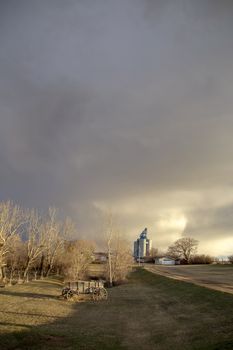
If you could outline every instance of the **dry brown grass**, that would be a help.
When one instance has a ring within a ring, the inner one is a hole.
[[[71,305],[59,302],[58,298],[63,284],[56,280],[43,280],[27,283],[29,284],[16,285],[9,287],[0,290],[0,333],[27,330],[35,326],[52,323],[57,319],[66,317],[73,312]]]

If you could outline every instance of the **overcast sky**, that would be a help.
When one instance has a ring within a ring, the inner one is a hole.
[[[114,212],[120,225],[129,239],[133,241],[146,226],[155,246],[164,249],[177,238],[187,235],[200,240],[199,251],[219,255],[233,254],[233,9],[233,2],[225,0],[54,0],[0,0],[0,200],[12,199],[26,207],[45,208],[52,204],[77,221],[79,236],[101,240],[100,221],[101,213],[110,209]]]

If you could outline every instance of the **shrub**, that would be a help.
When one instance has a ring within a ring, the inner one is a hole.
[[[193,264],[212,264],[214,262],[214,258],[208,255],[200,254],[202,255],[196,255],[192,257],[191,262]]]

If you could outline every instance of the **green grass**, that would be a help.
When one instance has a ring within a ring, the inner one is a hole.
[[[166,350],[225,350],[233,349],[233,295],[211,290],[187,283],[156,275],[142,269],[138,269],[130,275],[128,283],[109,290],[109,301],[96,303],[90,302],[82,303],[66,302],[55,298],[60,293],[61,285],[59,281],[51,280],[34,282],[27,285],[11,287],[0,291],[0,350],[74,349],[87,350],[118,350],[139,348],[143,350],[151,349]]]

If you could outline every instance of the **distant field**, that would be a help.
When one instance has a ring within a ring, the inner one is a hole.
[[[131,350],[135,349],[150,350],[233,350],[233,295],[223,293],[153,274],[144,270],[137,270],[131,274],[127,284],[109,290],[109,300],[97,303],[91,302],[82,303],[68,302],[57,299],[61,289],[61,283],[57,280],[47,280],[6,288],[0,290],[0,350],[50,350],[55,349],[104,350]]]
[[[203,286],[213,289],[231,293],[233,294],[233,265],[185,265],[165,266],[150,264],[146,265],[145,263],[145,268],[152,272],[164,275],[164,276],[189,282]]]

